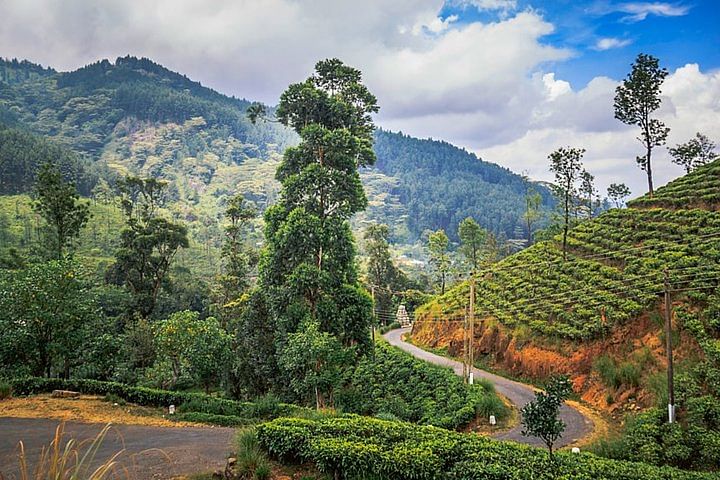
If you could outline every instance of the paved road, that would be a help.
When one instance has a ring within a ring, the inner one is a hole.
[[[235,430],[227,428],[191,427],[174,428],[127,425],[115,425],[109,431],[96,456],[97,461],[107,460],[120,450],[125,450],[118,460],[129,472],[129,477],[133,479],[164,479],[185,475],[223,469],[227,458],[232,449],[232,440]],[[10,479],[17,475],[18,442],[22,440],[31,469],[35,464],[42,448],[51,442],[59,422],[55,420],[44,419],[0,418],[0,478]],[[65,427],[66,438],[75,438],[79,441],[93,439],[105,425],[68,422]]]
[[[485,371],[474,368],[474,377],[487,379],[494,383],[496,391],[507,398],[515,407],[520,408],[533,399],[535,395],[532,387]],[[402,335],[409,332],[410,328],[391,330],[383,336],[389,343],[400,348],[418,358],[434,364],[449,367],[458,375],[462,375],[463,369],[462,363],[445,357],[433,354],[402,340]],[[561,418],[566,423],[566,428],[561,439],[557,442],[556,446],[561,447],[571,444],[589,434],[593,428],[593,423],[574,408],[564,405],[561,409]],[[521,425],[517,426],[507,431],[497,434],[495,438],[506,440],[511,440],[531,445],[543,446],[542,442],[535,438],[521,436]]]

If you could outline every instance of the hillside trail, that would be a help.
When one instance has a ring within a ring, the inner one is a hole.
[[[473,368],[474,377],[487,379],[495,385],[496,392],[505,397],[512,403],[514,408],[520,409],[535,398],[535,388],[529,385],[514,381],[480,369]],[[559,415],[567,426],[561,438],[557,441],[556,446],[561,447],[574,444],[593,432],[594,424],[592,420],[573,407],[563,404]],[[402,336],[410,331],[409,327],[390,331],[383,336],[389,343],[409,353],[415,357],[433,364],[451,368],[457,374],[462,376],[463,366],[461,362],[428,352],[403,340]],[[502,440],[509,440],[535,446],[545,446],[541,439],[523,436],[521,432],[523,426],[519,424],[509,430],[500,432],[492,437]]]

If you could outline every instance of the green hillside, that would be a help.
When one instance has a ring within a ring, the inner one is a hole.
[[[567,260],[563,260],[561,237],[539,243],[497,263],[477,276],[476,310],[478,321],[473,347],[482,364],[525,377],[544,378],[553,373],[569,374],[583,400],[618,416],[645,407],[647,411],[628,421],[621,439],[597,447],[602,454],[618,458],[695,468],[714,468],[720,453],[720,264],[720,158],[657,190],[655,197],[636,198],[627,209],[613,209],[570,230]],[[415,342],[432,347],[447,348],[451,354],[461,355],[462,322],[469,299],[469,286],[466,282],[417,310],[413,334]],[[675,397],[679,423],[667,424],[668,388],[663,298],[666,278],[672,301],[672,341],[675,357]],[[692,455],[692,451],[703,451],[702,457]]]
[[[720,183],[720,159],[659,189],[654,198],[644,197],[629,203],[630,208],[611,210],[572,229],[568,239],[569,252],[567,261],[563,261],[560,239],[539,243],[492,266],[478,277],[477,308],[481,315],[492,317],[508,328],[528,328],[535,334],[574,340],[589,340],[596,339],[633,320],[645,312],[654,308],[663,289],[664,271],[668,269],[671,285],[678,290],[697,289],[687,293],[693,300],[702,301],[720,281]],[[467,305],[468,286],[464,283],[425,308],[426,315],[453,313]]]
[[[80,157],[97,164],[106,172],[141,174],[170,181],[171,201],[181,220],[191,223],[200,217],[213,223],[231,195],[241,191],[262,210],[274,200],[278,187],[274,174],[281,151],[298,140],[292,131],[274,122],[249,123],[244,113],[251,102],[221,94],[151,61],[127,56],[112,62],[102,60],[72,72],[58,72],[26,62],[0,60],[0,122],[33,133],[71,150]],[[522,223],[524,185],[520,176],[443,142],[416,139],[400,134],[378,131],[376,135],[377,165],[361,173],[371,206],[354,221],[357,229],[367,222],[381,222],[391,225],[395,242],[415,242],[424,230],[443,228],[454,238],[460,220],[471,215],[483,226],[507,238],[526,236]],[[0,157],[0,194],[27,192],[30,175],[19,182],[7,173],[17,168]],[[543,195],[546,209],[551,202],[548,190],[542,186],[536,186]]]

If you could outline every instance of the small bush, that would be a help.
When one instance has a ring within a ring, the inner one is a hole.
[[[631,387],[639,387],[640,377],[642,372],[640,366],[629,362],[623,362],[618,368],[617,372],[619,383]]]
[[[5,381],[0,380],[0,400],[6,399],[11,397],[12,396],[12,392],[13,390],[11,384]]]
[[[115,404],[122,406],[126,405],[127,402],[124,399],[117,395],[113,393],[107,393],[103,399],[103,401]]]
[[[196,412],[187,412],[185,413],[180,413],[174,416],[174,419],[178,421],[184,421],[196,423],[202,423],[221,426],[234,427],[251,425],[256,422],[252,419],[245,418],[234,416],[218,415]]]
[[[237,450],[236,454],[237,460],[237,473],[241,478],[261,480],[266,480],[270,478],[271,468],[269,461],[260,447],[255,429],[249,429],[239,432],[236,440]]]

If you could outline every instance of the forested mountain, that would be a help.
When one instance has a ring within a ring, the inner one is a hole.
[[[240,190],[262,210],[274,200],[278,187],[273,174],[283,149],[297,141],[295,133],[274,122],[251,123],[246,119],[247,100],[226,96],[148,60],[127,56],[112,62],[103,60],[71,72],[59,72],[24,61],[0,60],[0,122],[18,129],[4,134],[12,140],[0,153],[0,194],[27,192],[32,179],[32,162],[49,154],[33,146],[39,157],[8,155],[27,130],[42,138],[35,140],[24,138],[24,142],[67,147],[67,154],[97,165],[92,176],[113,182],[113,175],[131,173],[169,180],[172,206],[179,219],[192,223],[202,217],[204,222],[216,223],[228,197]],[[376,134],[377,165],[361,173],[369,199],[369,208],[354,221],[358,229],[367,221],[389,223],[395,242],[415,242],[425,230],[443,228],[455,240],[458,222],[471,215],[483,226],[504,238],[523,237],[524,184],[520,176],[444,142],[418,139],[380,130]],[[547,188],[537,185],[547,207],[551,201]],[[88,194],[93,185],[80,185],[81,193]]]

